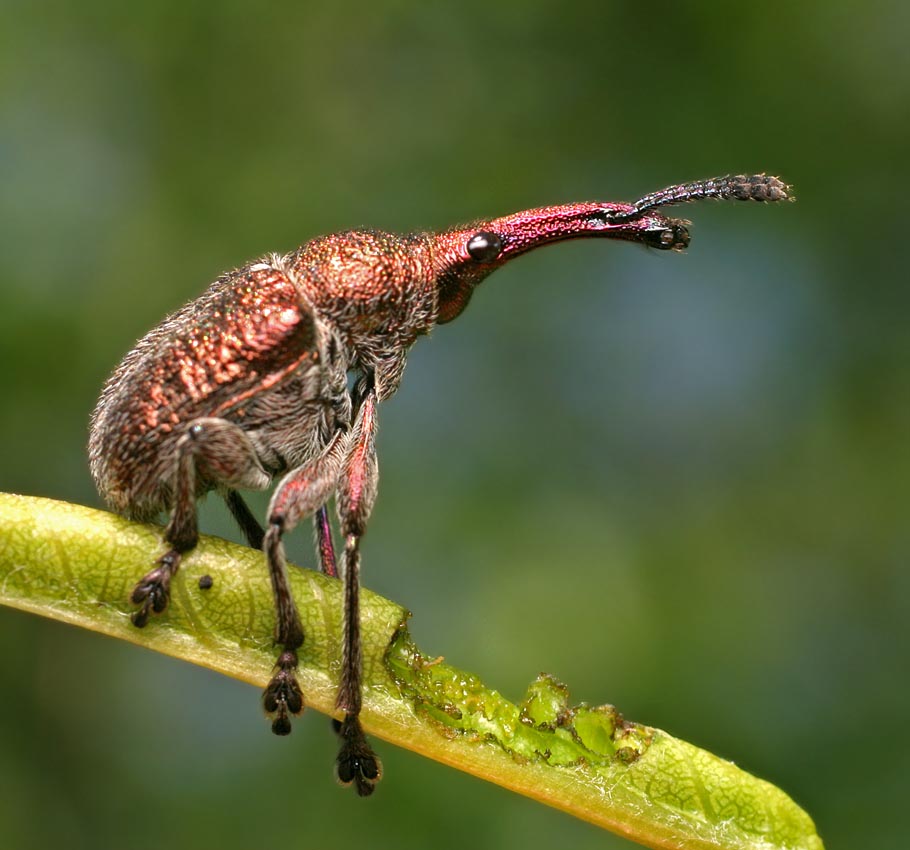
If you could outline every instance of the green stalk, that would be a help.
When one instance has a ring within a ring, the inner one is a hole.
[[[368,733],[558,808],[652,848],[748,850],[824,850],[810,818],[785,793],[728,762],[653,728],[625,721],[612,706],[570,705],[567,688],[546,675],[533,682],[521,704],[513,704],[472,676],[419,651],[407,631],[408,611],[364,589],[361,597],[365,694],[362,721]],[[263,687],[269,679],[275,659],[271,592],[261,553],[215,538],[203,538],[175,576],[169,610],[141,631],[130,624],[128,596],[137,579],[161,551],[161,529],[132,523],[111,514],[52,500],[0,494],[0,603],[120,638]],[[309,707],[332,715],[340,661],[341,583],[313,571],[293,569],[291,581],[308,639],[301,651],[300,683]],[[215,582],[209,591],[200,589],[199,578],[209,574]]]

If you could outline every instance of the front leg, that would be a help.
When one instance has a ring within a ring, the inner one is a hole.
[[[354,783],[360,796],[370,796],[381,776],[382,766],[367,740],[359,720],[362,703],[362,653],[359,606],[360,542],[375,501],[378,483],[378,467],[375,444],[377,396],[372,387],[366,391],[357,413],[348,449],[343,462],[336,501],[344,542],[344,627],[341,681],[335,705],[345,712],[344,720],[336,727],[342,743],[336,762],[336,776],[341,783],[347,785]]]

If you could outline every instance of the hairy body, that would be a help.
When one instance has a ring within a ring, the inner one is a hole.
[[[164,538],[169,548],[133,589],[134,625],[142,627],[168,607],[170,584],[183,556],[197,544],[196,499],[212,490],[220,492],[251,546],[264,550],[275,601],[278,659],[262,700],[277,735],[291,732],[290,716],[301,712],[304,702],[295,673],[304,633],[289,587],[282,539],[301,519],[314,515],[318,555],[323,572],[336,576],[335,543],[327,508],[334,501],[343,548],[344,614],[341,675],[336,703],[343,718],[337,727],[342,742],[336,765],[338,778],[368,796],[381,775],[381,766],[362,732],[359,616],[360,544],[376,497],[378,477],[375,443],[378,403],[392,395],[400,383],[408,351],[417,337],[461,314],[478,283],[507,261],[543,245],[574,238],[595,237],[637,242],[664,250],[681,250],[689,244],[686,223],[655,212],[662,206],[709,197],[764,201],[787,200],[789,188],[776,178],[758,175],[728,177],[671,187],[629,204],[593,202],[540,208],[437,233],[398,235],[369,230],[350,231],[314,239],[289,255],[272,255],[226,274],[140,340],[105,384],[92,418],[89,445],[90,469],[100,494],[112,508],[135,519],[148,520],[169,512]],[[279,479],[263,527],[246,506],[238,490],[263,490]]]

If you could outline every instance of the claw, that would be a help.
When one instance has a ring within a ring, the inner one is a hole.
[[[267,714],[273,716],[272,725],[272,733],[283,736],[290,734],[292,730],[290,715],[299,715],[304,707],[303,695],[294,672],[297,666],[297,654],[292,650],[285,650],[278,659],[275,672],[263,694],[263,706]]]
[[[175,550],[170,550],[157,561],[158,566],[146,574],[136,585],[131,594],[130,598],[132,603],[142,607],[132,614],[131,620],[136,627],[143,628],[147,623],[151,613],[160,614],[165,611],[169,603],[170,591],[170,581],[179,564],[180,554]]]
[[[144,604],[139,610],[134,612],[131,616],[132,623],[138,628],[144,628],[147,624],[150,612],[148,604]]]
[[[382,775],[382,764],[368,742],[357,717],[348,715],[341,723],[335,722],[335,728],[342,740],[342,745],[335,763],[335,779],[343,786],[355,785],[358,795],[362,797],[370,796]]]

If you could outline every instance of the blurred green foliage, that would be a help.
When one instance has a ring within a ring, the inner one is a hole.
[[[671,182],[733,171],[771,170],[796,184],[799,204],[779,208],[703,204],[685,211],[697,222],[688,256],[664,256],[614,244],[566,244],[527,257],[487,281],[463,317],[416,346],[401,392],[381,411],[382,492],[364,549],[366,584],[414,609],[414,636],[515,698],[541,669],[568,681],[576,698],[604,703],[727,757],[784,788],[814,816],[828,848],[904,849],[907,833],[897,814],[910,786],[910,586],[907,496],[910,479],[910,300],[902,231],[910,138],[910,7],[896,2],[773,4],[567,2],[200,3],[5,2],[0,21],[0,489],[97,504],[83,457],[87,419],[102,381],[136,338],[225,269],[268,251],[290,249],[314,235],[353,226],[416,230],[568,199],[629,199]],[[0,825],[5,848],[328,846],[329,842],[387,847],[619,847],[622,840],[416,757],[384,747],[387,777],[374,799],[362,802],[331,784],[334,739],[316,715],[283,741],[269,735],[253,689],[109,640],[6,610],[0,612]],[[215,501],[202,510],[205,531],[237,537]],[[306,530],[290,546],[298,561],[312,563]],[[529,606],[548,610],[547,628],[523,621]],[[599,653],[579,655],[594,633],[603,635]]]

